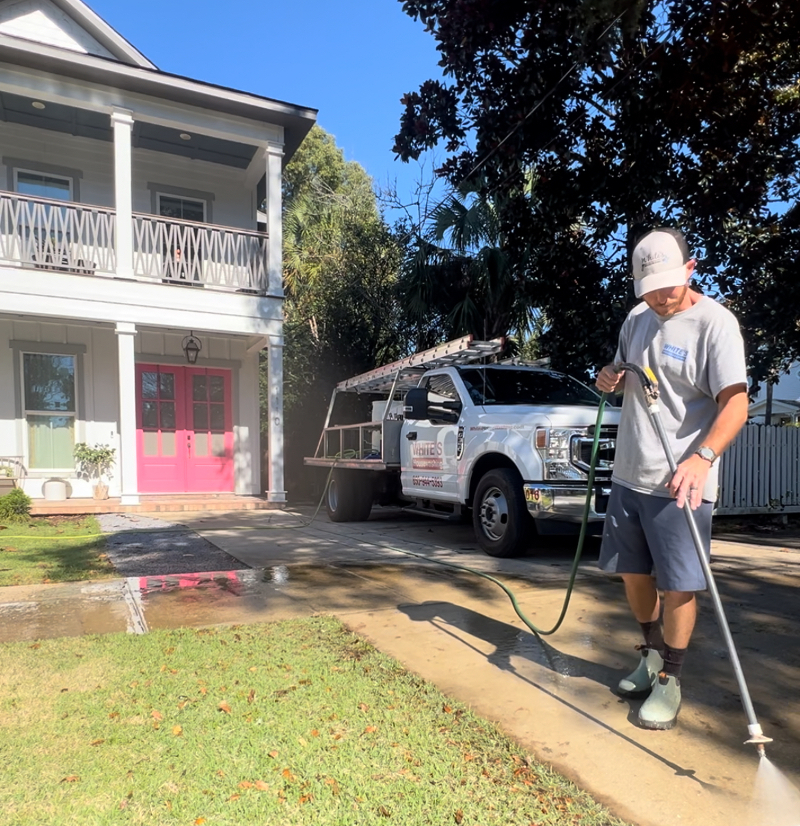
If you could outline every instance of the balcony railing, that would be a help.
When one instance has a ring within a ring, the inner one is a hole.
[[[31,197],[10,193],[0,193],[0,260],[18,262],[23,265],[37,268],[91,274],[98,272],[113,273],[116,267],[114,242],[115,222],[115,211],[99,207]]]
[[[264,295],[268,289],[267,235],[263,233],[135,213],[133,217],[133,276],[138,279]],[[35,268],[90,275],[114,275],[116,271],[115,233],[116,217],[114,210],[88,205],[0,192],[0,260]]]
[[[267,290],[268,281],[267,258],[267,236],[261,233],[135,213],[134,218],[134,256],[133,267],[135,276],[174,283],[190,284],[225,290],[245,291],[262,294]]]

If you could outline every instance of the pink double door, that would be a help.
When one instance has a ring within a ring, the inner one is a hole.
[[[231,402],[231,370],[150,364],[138,364],[136,374],[138,472],[139,491],[143,493],[177,493],[232,492],[234,484],[233,465],[233,436]]]

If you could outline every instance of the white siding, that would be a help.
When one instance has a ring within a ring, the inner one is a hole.
[[[15,400],[22,390],[14,385],[13,352],[8,343],[20,341],[84,346],[86,351],[82,358],[83,373],[79,375],[79,407],[76,425],[76,441],[109,444],[119,450],[118,422],[119,402],[116,334],[110,327],[4,319],[0,318],[0,374],[4,379],[4,388],[0,395],[0,455],[25,455],[24,421],[16,417]],[[210,362],[216,366],[231,368],[233,377],[233,399],[235,491],[241,494],[258,494],[260,490],[258,369],[258,352],[247,355],[245,340],[199,334],[204,346],[198,367]],[[183,334],[140,330],[135,339],[137,359],[171,363],[186,363],[181,346]],[[41,472],[29,476],[25,486],[26,492],[34,498],[42,497],[41,485],[50,474]],[[91,497],[91,490],[88,482],[71,477],[72,497]],[[119,480],[116,473],[110,483],[110,496],[119,496]]]
[[[152,192],[148,185],[213,194],[209,223],[253,230],[257,229],[255,210],[255,194],[244,186],[245,171],[234,168],[155,151],[134,148],[132,161],[133,183],[133,208],[135,212],[152,213],[154,209]],[[37,163],[79,171],[79,202],[114,208],[114,143],[9,123],[0,123],[0,157],[26,162],[35,169]],[[14,190],[9,165],[0,178],[0,188]]]
[[[72,51],[107,57],[114,56],[66,14],[48,0],[19,0],[4,5],[0,10],[0,33]]]
[[[83,364],[83,374],[78,373],[78,406],[75,435],[76,441],[108,444],[119,450],[117,426],[119,396],[116,366],[116,337],[112,329],[77,325],[0,319],[0,373],[5,379],[7,391],[0,394],[0,455],[25,455],[24,421],[16,417],[15,400],[22,392],[21,387],[14,387],[15,374],[12,351],[9,345],[10,341],[20,341],[66,345],[82,345],[87,350],[77,364]],[[41,473],[29,475],[25,487],[27,493],[35,498],[42,497],[41,484],[50,474]],[[75,497],[91,496],[91,490],[88,482],[73,477],[69,479]],[[118,495],[118,479],[111,479],[110,495]]]

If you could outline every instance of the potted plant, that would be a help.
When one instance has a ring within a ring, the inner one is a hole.
[[[79,475],[85,478],[97,481],[93,486],[93,498],[98,499],[108,499],[108,484],[102,480],[111,478],[110,470],[115,461],[115,448],[106,445],[96,444],[93,448],[85,443],[77,443],[74,450],[74,456],[77,462]]]

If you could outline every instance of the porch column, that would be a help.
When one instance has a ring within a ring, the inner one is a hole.
[[[269,465],[267,501],[281,503],[286,502],[286,492],[284,488],[284,438],[283,415],[283,339],[272,336],[269,341],[268,352],[268,458]]]
[[[283,296],[282,260],[282,167],[283,149],[282,145],[271,143],[267,146],[266,163],[266,196],[267,228],[269,237],[268,244],[268,286],[267,293],[271,296]]]
[[[119,400],[119,429],[120,451],[119,462],[121,486],[121,505],[139,505],[137,465],[136,416],[136,387],[134,338],[137,332],[135,324],[128,322],[117,322],[116,329],[118,348]]]
[[[132,129],[134,121],[130,110],[115,109],[110,116],[114,133],[115,203],[116,217],[115,222],[116,256],[116,274],[121,277],[133,277],[133,227],[132,204]]]

